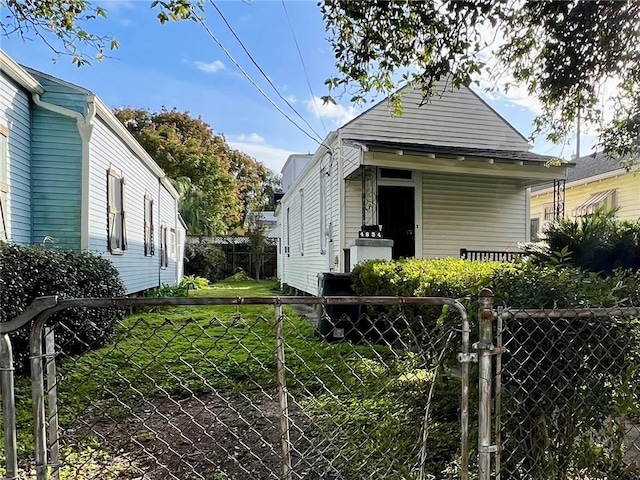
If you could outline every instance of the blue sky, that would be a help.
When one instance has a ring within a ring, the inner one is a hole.
[[[192,22],[179,22],[160,25],[150,7],[151,0],[93,0],[92,4],[105,6],[109,18],[90,23],[86,28],[99,32],[109,32],[119,40],[120,48],[111,53],[112,57],[81,68],[72,65],[68,58],[60,57],[54,62],[55,54],[39,39],[0,38],[2,48],[18,62],[82,86],[94,92],[110,107],[142,107],[155,111],[164,107],[190,111],[193,116],[200,116],[218,133],[222,133],[231,145],[251,155],[273,170],[278,171],[290,153],[314,152],[318,144],[292,124],[266,100],[231,61],[200,24]],[[311,126],[322,137],[357,114],[360,108],[348,104],[348,99],[338,99],[338,105],[323,105],[311,98],[328,94],[324,80],[336,74],[334,59],[316,0],[285,2],[293,29],[289,27],[282,1],[266,0],[242,1],[217,1],[218,6],[248,50],[282,95]],[[251,62],[214,9],[207,3],[206,24],[235,59],[276,104],[313,137],[311,129],[280,98]],[[482,94],[494,108],[526,136],[530,135],[537,106],[529,96],[516,90],[505,94]],[[575,146],[555,146],[539,141],[534,146],[535,152],[570,157]],[[306,75],[294,42],[292,29],[299,44],[306,67]],[[587,154],[594,139],[583,138],[582,154]]]

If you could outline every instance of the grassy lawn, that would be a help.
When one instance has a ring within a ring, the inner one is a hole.
[[[273,306],[243,306],[174,307],[130,315],[116,328],[116,338],[111,345],[74,357],[58,356],[60,422],[67,432],[74,432],[78,423],[99,422],[105,419],[127,422],[152,398],[178,399],[211,393],[229,395],[260,393],[276,396],[277,386]],[[347,459],[342,470],[346,478],[388,470],[396,460],[402,462],[407,453],[415,454],[415,439],[419,437],[425,397],[431,378],[416,355],[379,346],[354,346],[348,343],[326,344],[314,337],[313,327],[290,308],[284,308],[287,319],[284,328],[286,346],[288,390],[297,403],[311,416],[314,426],[308,437],[321,443],[339,435],[339,445],[330,442],[324,447]],[[62,478],[78,478],[84,469],[95,469],[111,452],[95,438],[88,437],[64,449],[67,466]],[[207,289],[189,292],[191,296],[243,297],[272,296],[272,282],[220,282]],[[30,391],[28,379],[17,379],[20,460],[27,458],[32,449]],[[441,434],[436,423],[435,440],[445,452],[432,460],[442,466],[451,454],[451,440],[457,438],[448,420],[458,417],[451,405],[443,405]],[[386,478],[410,478],[406,466],[395,468]]]

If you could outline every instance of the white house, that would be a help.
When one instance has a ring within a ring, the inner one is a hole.
[[[403,89],[403,114],[393,117],[385,100],[328,135],[299,175],[292,175],[288,161],[283,170],[283,178],[294,177],[276,210],[281,239],[278,267],[281,282],[304,292],[317,295],[318,274],[322,272],[347,272],[357,262],[372,258],[396,259],[402,257],[430,258],[460,256],[461,250],[502,252],[517,250],[517,244],[529,239],[528,187],[565,177],[566,166],[549,166],[547,157],[531,153],[529,142],[503,118],[469,88],[447,89],[442,82],[439,92],[423,105],[419,90],[408,88]]]
[[[185,228],[178,215],[178,194],[162,170],[98,97],[88,90],[43,73],[20,66],[0,49],[0,240],[23,245],[42,244],[46,237],[48,246],[96,253],[109,259],[119,271],[129,294],[166,284],[175,284],[181,280]]]

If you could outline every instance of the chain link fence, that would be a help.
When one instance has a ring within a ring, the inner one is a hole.
[[[640,478],[640,333],[639,310],[634,308],[609,309],[543,310],[506,310],[498,317],[497,346],[506,350],[497,356],[495,392],[496,434],[497,450],[502,454],[497,457],[496,478],[541,480],[546,479],[614,479],[627,480]]]
[[[460,438],[460,377],[443,366],[455,355],[466,314],[459,304],[451,299],[341,298],[290,297],[281,299],[269,298],[105,299],[65,300],[38,315],[32,330],[31,363],[36,438],[34,463],[21,458],[19,478],[159,480],[288,479],[405,479],[458,478],[461,463]],[[115,322],[107,340],[93,344],[99,325],[70,326],[64,316],[67,307],[87,307],[130,307],[139,311]],[[448,304],[447,322],[431,320],[419,315],[419,307],[439,311]],[[18,412],[23,401],[26,388],[17,394]],[[215,303],[215,315],[201,308]],[[166,306],[170,303],[188,303],[179,309]],[[308,302],[304,316],[295,311]]]

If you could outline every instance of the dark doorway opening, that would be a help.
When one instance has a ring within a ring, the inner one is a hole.
[[[383,234],[384,238],[392,239],[394,242],[392,253],[392,259],[407,258],[415,257],[415,210],[414,187],[402,186],[378,186],[378,210],[379,222],[383,227]]]

